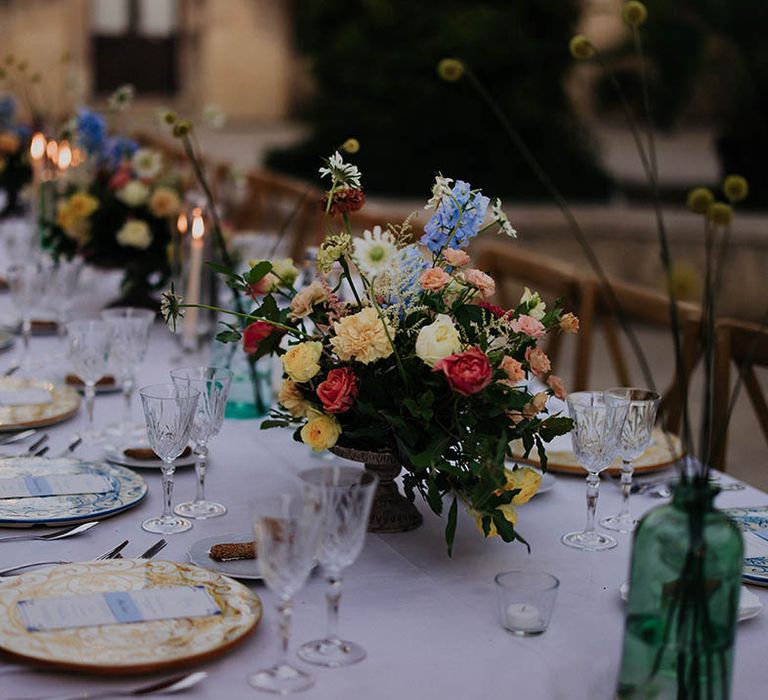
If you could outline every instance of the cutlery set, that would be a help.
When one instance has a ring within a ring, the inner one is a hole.
[[[2,454],[0,457],[38,457],[43,456],[48,453],[50,446],[46,445],[49,439],[48,433],[43,433],[24,451],[15,455],[7,454]],[[23,431],[0,437],[0,445],[12,445],[16,443],[38,435],[39,431],[32,429],[28,429]],[[82,437],[76,434],[70,438],[66,447],[55,456],[61,458],[72,455],[82,443]]]

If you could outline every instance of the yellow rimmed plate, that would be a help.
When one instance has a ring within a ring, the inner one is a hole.
[[[653,472],[668,467],[680,459],[684,454],[681,441],[678,436],[664,433],[661,429],[656,428],[653,432],[651,443],[644,453],[633,463],[635,473]],[[570,435],[562,436],[557,444],[553,442],[552,447],[545,444],[548,459],[547,466],[548,471],[580,475],[584,476],[585,470],[580,465],[572,449],[566,449],[562,447],[563,443],[570,444]],[[538,466],[539,460],[535,448],[526,459],[522,459],[522,441],[515,441],[510,444],[514,456],[522,462]],[[619,474],[621,470],[621,461],[619,457],[606,471],[610,474]]]
[[[102,674],[146,673],[205,661],[226,651],[239,643],[252,632],[262,617],[262,604],[258,597],[244,586],[223,575],[189,564],[158,560],[149,561],[120,559],[114,560],[64,565],[21,575],[0,583],[0,649],[14,657],[39,665]],[[28,632],[16,605],[19,600],[40,597],[60,597],[112,591],[129,591],[182,585],[187,586],[203,586],[221,608],[222,614],[215,616],[108,625],[39,632]]]
[[[0,432],[30,428],[45,427],[68,419],[76,414],[79,409],[81,400],[77,391],[70,387],[45,380],[25,378],[6,377],[0,379],[0,392],[19,391],[29,389],[43,389],[51,395],[51,402],[10,406],[0,406]]]

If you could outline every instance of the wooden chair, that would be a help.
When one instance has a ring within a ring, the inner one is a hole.
[[[768,403],[761,388],[755,372],[755,367],[768,367],[768,327],[762,324],[730,319],[720,319],[716,324],[713,392],[714,398],[711,466],[722,471],[726,470],[727,437],[729,410],[731,399],[731,363],[735,363],[739,373],[743,375],[744,387],[755,411],[764,436],[768,441]]]

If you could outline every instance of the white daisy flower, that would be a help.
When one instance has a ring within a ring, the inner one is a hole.
[[[502,202],[497,197],[492,204],[491,209],[491,214],[494,221],[499,227],[501,232],[512,238],[517,238],[517,232],[512,225],[507,216],[502,209]]]
[[[111,110],[119,112],[125,111],[133,103],[135,96],[135,89],[133,85],[129,84],[124,84],[116,89],[108,98],[108,105]]]
[[[140,148],[134,154],[132,158],[132,167],[138,177],[142,179],[152,179],[160,173],[163,165],[162,154],[156,150],[144,148]]]
[[[438,208],[443,198],[451,194],[452,179],[443,177],[441,173],[438,173],[435,178],[435,181],[432,187],[432,196],[424,207],[426,210]]]
[[[163,318],[169,328],[172,332],[176,332],[178,325],[178,320],[182,318],[184,314],[180,306],[183,300],[182,296],[175,293],[173,283],[170,289],[162,293],[160,311]]]
[[[364,231],[363,238],[356,238],[353,242],[353,258],[359,270],[368,278],[372,279],[381,274],[388,271],[389,267],[397,260],[397,249],[389,232],[383,232],[381,226],[375,226],[372,232],[368,230]]]
[[[327,167],[320,167],[319,172],[322,177],[329,175],[332,179],[334,184],[340,184],[359,189],[361,186],[360,180],[361,174],[357,166],[343,162],[342,157],[337,150],[326,162]]]

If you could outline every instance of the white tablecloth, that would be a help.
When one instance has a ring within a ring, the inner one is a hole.
[[[585,553],[564,547],[558,540],[563,532],[584,526],[585,511],[584,480],[559,476],[555,488],[520,509],[519,531],[531,542],[530,555],[523,545],[483,539],[468,516],[460,515],[453,559],[447,557],[443,536],[444,522],[419,503],[426,518],[423,527],[408,533],[369,537],[359,560],[346,572],[341,612],[341,632],[366,647],[368,658],[356,666],[339,669],[311,669],[318,682],[303,697],[359,700],[404,698],[480,700],[486,698],[597,700],[612,698],[621,650],[623,618],[618,586],[626,579],[630,548],[630,538],[620,535],[620,546],[607,552]],[[318,464],[303,445],[294,443],[288,430],[259,431],[257,421],[227,420],[220,435],[212,442],[208,494],[231,508],[226,517],[196,523],[191,531],[171,538],[161,557],[183,561],[192,542],[211,535],[249,532],[248,501],[278,475]],[[137,555],[158,538],[139,529],[141,520],[160,511],[160,474],[143,471],[149,485],[149,495],[138,507],[105,521],[85,535],[55,543],[0,544],[0,566],[40,559],[88,559],[124,538],[131,540],[126,556]],[[562,581],[550,629],[540,637],[519,639],[504,631],[498,621],[493,575],[514,568],[539,569],[553,573]],[[259,584],[252,585],[265,604],[265,617],[253,635],[230,653],[203,666],[210,677],[182,697],[236,700],[263,696],[246,684],[246,675],[273,662],[279,652],[273,594]],[[768,612],[738,627],[733,698],[760,697],[768,679],[765,660]],[[145,678],[102,679],[62,673],[21,672],[3,675],[0,669],[0,698],[98,690],[141,683]],[[324,581],[317,575],[297,597],[292,646],[323,634],[325,622]],[[168,369],[178,350],[166,328],[156,326],[139,384],[167,380]],[[750,488],[720,495],[719,506],[768,505],[768,495]],[[86,420],[83,411],[78,417],[50,429],[52,452],[61,449]],[[97,423],[105,424],[118,418],[122,407],[120,395],[97,397]],[[179,469],[176,478],[175,501],[191,498],[195,489],[192,469]],[[598,514],[606,515],[619,509],[619,491],[611,484],[602,485]],[[33,338],[33,353],[58,354],[55,338]],[[634,496],[632,505],[637,514],[661,503],[654,498]],[[0,370],[12,359],[12,350],[0,356]],[[768,604],[768,590],[752,589]],[[10,659],[0,656],[0,666]]]

